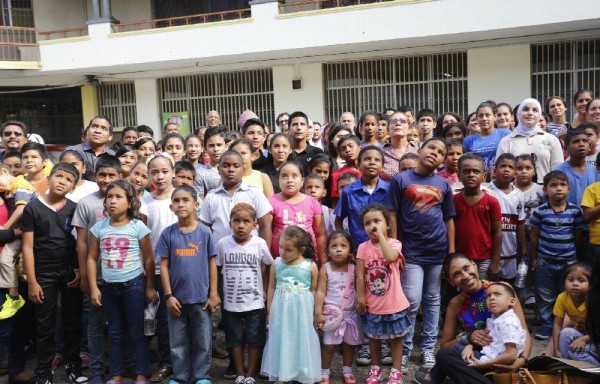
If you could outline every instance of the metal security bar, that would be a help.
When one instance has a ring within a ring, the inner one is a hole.
[[[596,95],[600,87],[600,39],[583,40],[531,45],[532,94],[543,106],[546,99],[553,96],[561,96],[568,102],[568,121],[572,121],[576,114],[573,106],[572,99],[577,90],[583,88],[592,90]]]
[[[137,117],[136,98],[134,82],[119,82],[117,83],[104,83],[98,86],[98,97],[100,114],[104,115],[110,118],[115,129],[118,130],[128,126],[133,126],[137,125]]]
[[[348,111],[358,114],[367,110],[383,111],[387,107],[395,108],[406,103],[415,109],[430,108],[438,112],[454,112],[464,116],[468,115],[467,82],[467,60],[465,52],[434,55],[390,58],[383,59],[324,64],[326,106],[325,113],[329,121],[337,121],[342,112]]]
[[[245,109],[250,109],[271,127],[274,127],[274,99],[272,75],[272,69],[260,69],[249,71],[205,74],[164,78],[159,80],[162,112],[189,112],[191,128],[194,129],[205,124],[205,118],[207,113],[213,109],[220,113],[223,123],[232,130],[236,130],[238,117]]]

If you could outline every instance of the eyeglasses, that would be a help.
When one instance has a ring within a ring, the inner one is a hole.
[[[403,119],[390,119],[389,122],[390,125],[397,125],[398,123],[403,125],[408,124],[408,121]]]
[[[279,120],[278,125],[280,125],[287,124],[289,120],[285,119],[287,120]]]
[[[3,134],[4,137],[9,137],[14,134],[14,136],[19,137],[23,136],[23,133],[18,131],[4,131]]]

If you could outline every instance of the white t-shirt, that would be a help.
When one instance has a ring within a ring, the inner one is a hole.
[[[231,312],[244,312],[264,308],[263,281],[261,264],[269,265],[274,262],[266,243],[261,237],[253,236],[247,244],[239,245],[231,235],[220,240],[217,245],[217,253],[216,264],[222,267],[224,299],[223,301],[224,309]]]
[[[501,257],[512,257],[516,255],[517,249],[517,224],[526,222],[524,195],[519,189],[513,186],[513,190],[508,194],[506,194],[497,188],[494,183],[489,183],[488,188],[493,191],[501,206],[502,218],[502,246]]]
[[[147,212],[147,227],[151,230],[150,237],[155,260],[155,274],[160,275],[160,256],[157,256],[156,247],[163,230],[169,226],[177,222],[177,216],[170,210],[171,199],[155,200],[150,193],[142,198],[146,206]]]
[[[481,351],[482,355],[480,360],[484,362],[494,359],[507,350],[505,344],[510,343],[515,343],[517,350],[517,355],[519,355],[525,350],[526,335],[525,331],[522,327],[519,319],[513,309],[509,310],[497,318],[492,317],[487,319],[486,326],[490,332],[489,336],[493,338],[492,344],[484,347]]]
[[[67,194],[66,197],[77,204],[82,198],[87,196],[98,191],[99,189],[98,185],[94,182],[89,181],[85,179],[83,185],[78,187],[72,192]]]

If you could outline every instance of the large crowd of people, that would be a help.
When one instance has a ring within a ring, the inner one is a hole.
[[[486,371],[513,371],[525,366],[532,355],[532,337],[548,341],[547,354],[600,366],[600,313],[591,309],[600,303],[600,142],[600,101],[590,90],[579,90],[574,99],[575,119],[568,123],[568,103],[558,95],[542,103],[529,97],[515,107],[487,99],[464,119],[454,112],[416,111],[406,104],[380,112],[342,113],[338,122],[318,123],[302,112],[280,113],[272,129],[250,110],[242,112],[235,128],[225,127],[217,110],[208,112],[205,125],[183,138],[174,122],[162,127],[162,140],[146,125],[124,128],[115,144],[109,116],[95,116],[84,130],[81,143],[68,148],[53,160],[42,143],[29,140],[26,124],[12,119],[0,125],[4,150],[0,155],[0,243],[0,351],[6,351],[9,383],[53,383],[54,370],[62,364],[71,383],[116,384],[131,376],[136,382],[211,383],[211,356],[230,357],[225,377],[239,384],[255,384],[259,375],[271,381],[329,384],[333,357],[341,345],[343,383],[356,384],[355,366],[367,366],[367,384],[384,381],[384,365],[389,384],[401,384],[410,366],[417,363],[416,382],[441,383],[447,376],[461,383],[490,383]],[[226,350],[214,343],[213,312],[220,310]],[[522,300],[535,304],[537,321],[533,334],[528,331]],[[157,337],[157,367],[150,365],[150,338]],[[35,376],[24,370],[27,353],[36,355]],[[522,266],[530,266],[526,280]]]

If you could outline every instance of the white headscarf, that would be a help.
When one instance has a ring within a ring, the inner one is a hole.
[[[524,124],[521,120],[520,116],[523,109],[527,104],[535,104],[540,112],[540,116],[542,110],[539,102],[535,99],[531,98],[527,98],[521,102],[518,108],[517,113],[518,124],[515,128],[515,130],[518,134],[529,137],[535,135],[540,128],[539,119],[534,126],[529,127]]]

